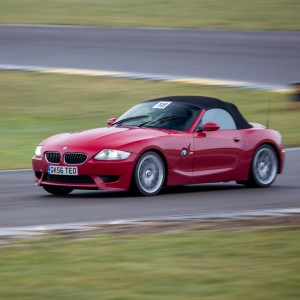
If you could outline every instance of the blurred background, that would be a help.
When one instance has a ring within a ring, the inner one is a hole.
[[[265,124],[270,107],[270,127],[282,132],[285,147],[300,146],[300,107],[299,103],[300,59],[300,0],[151,0],[12,0],[8,1],[0,0],[0,170],[29,169],[36,144],[55,133],[75,131],[105,126],[108,118],[117,117],[133,105],[143,100],[170,95],[206,95],[235,103],[249,121]],[[54,231],[45,239],[14,241],[0,239],[0,299],[273,299],[300,299],[299,280],[299,218],[262,223],[255,220],[242,225],[228,223],[216,226],[197,226],[183,231],[163,226],[155,233],[116,230],[105,234],[66,238],[67,234]],[[164,207],[164,212],[172,212],[175,196],[194,202],[195,212],[203,212],[204,201],[208,211],[223,209],[234,210],[238,205],[257,208],[244,200],[250,193],[246,190],[235,203],[230,189],[191,191],[186,194],[176,192],[162,196],[156,200],[129,198],[125,195],[95,194],[55,200],[34,191],[30,173],[1,173],[0,227],[5,227],[4,216],[19,225],[28,212],[40,218],[47,211],[69,222],[77,222],[93,212],[117,211],[121,214],[128,204],[133,212],[137,207],[146,211],[150,208],[148,200],[161,215],[160,207]],[[299,204],[298,184],[288,188],[279,184],[274,189],[276,196],[265,191],[253,196],[263,209],[286,203]],[[299,178],[299,158],[295,155],[288,165],[294,168],[286,171],[293,178]],[[216,196],[212,206],[211,193]],[[290,197],[290,190],[297,191]]]

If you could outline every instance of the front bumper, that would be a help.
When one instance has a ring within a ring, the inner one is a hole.
[[[32,159],[32,164],[35,175],[36,185],[41,186],[46,185],[65,186],[72,187],[75,189],[89,189],[112,190],[128,190],[130,186],[131,178],[137,157],[137,154],[132,153],[127,159],[116,161],[100,161],[92,159],[88,159],[85,163],[77,165],[69,165],[62,162],[58,164],[53,164],[48,162],[44,159],[44,155],[40,158],[34,156]],[[78,176],[62,175],[49,175],[47,169],[48,165],[63,166],[78,166]]]

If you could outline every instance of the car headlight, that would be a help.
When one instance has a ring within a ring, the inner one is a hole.
[[[94,159],[99,160],[123,160],[129,157],[131,153],[129,152],[119,150],[109,149],[104,149],[95,156]]]
[[[35,151],[35,156],[37,157],[41,157],[42,151],[42,146],[37,146],[37,147]]]

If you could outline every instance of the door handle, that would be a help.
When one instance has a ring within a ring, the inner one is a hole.
[[[236,142],[237,142],[241,141],[241,137],[235,137],[232,139]]]

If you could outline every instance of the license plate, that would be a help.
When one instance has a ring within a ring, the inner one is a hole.
[[[48,165],[48,174],[59,175],[68,175],[77,176],[78,174],[78,167],[74,167],[58,166],[54,166]]]

